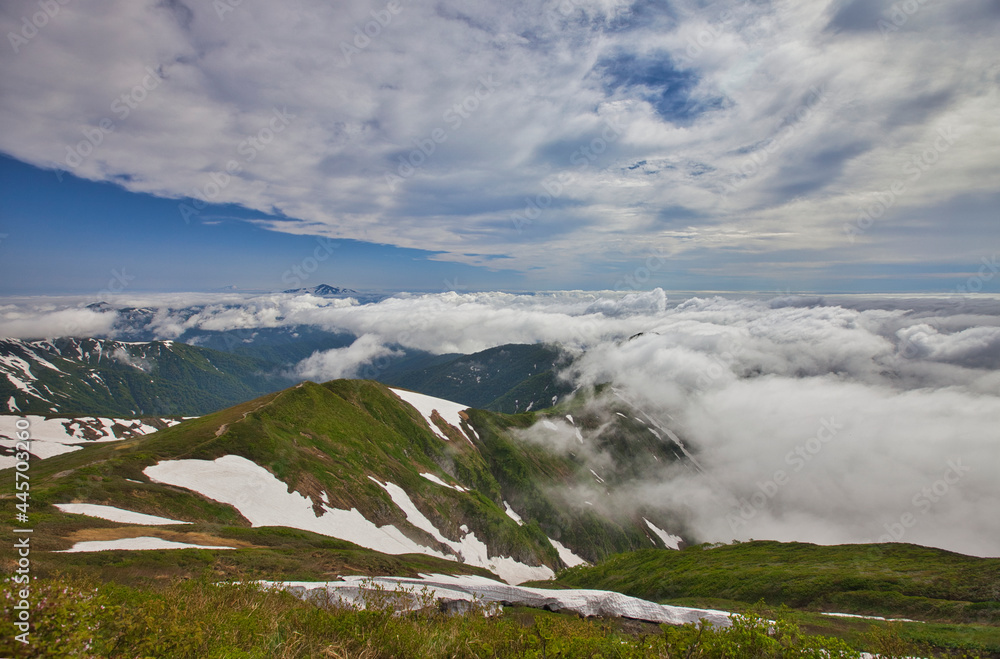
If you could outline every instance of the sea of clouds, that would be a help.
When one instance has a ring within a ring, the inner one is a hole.
[[[660,290],[631,293],[560,292],[525,295],[490,293],[399,294],[374,303],[300,295],[135,296],[117,303],[157,308],[152,326],[161,339],[174,339],[190,329],[230,330],[308,325],[353,333],[354,345],[315,354],[289,369],[300,377],[316,380],[356,376],[363,367],[405,348],[441,353],[469,353],[508,343],[556,342],[575,357],[562,375],[579,386],[611,382],[614,400],[626,399],[673,433],[694,457],[698,468],[678,463],[608,492],[597,484],[589,496],[606,505],[661,509],[690,537],[702,542],[752,538],[807,541],[827,544],[887,540],[918,543],[976,555],[1000,556],[1000,368],[1000,296],[669,297]],[[117,314],[90,311],[71,299],[18,299],[0,307],[0,335],[29,338],[64,335],[68,322],[88,335],[113,335]],[[607,456],[593,455],[596,472]],[[553,433],[554,449],[566,437]]]

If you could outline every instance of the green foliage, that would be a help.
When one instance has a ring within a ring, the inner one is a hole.
[[[35,608],[29,646],[14,642],[9,623],[11,585],[5,584],[2,652],[12,657],[169,657],[173,659],[227,657],[387,657],[514,657],[540,659],[577,657],[691,659],[749,658],[753,659],[852,658],[859,655],[839,640],[802,633],[780,610],[771,621],[763,608],[736,618],[731,628],[716,628],[706,624],[675,627],[649,625],[628,629],[622,621],[588,620],[540,611],[509,611],[499,616],[485,616],[493,608],[476,605],[461,615],[447,615],[434,606],[429,592],[409,593],[370,587],[362,611],[328,600],[303,601],[287,592],[260,588],[248,582],[213,583],[206,579],[176,581],[154,588],[136,588],[62,576],[34,583]]]

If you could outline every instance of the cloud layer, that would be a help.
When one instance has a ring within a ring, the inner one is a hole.
[[[314,355],[294,367],[299,377],[317,379],[350,376],[360,367],[401,347],[443,353],[476,351],[511,342],[561,343],[577,357],[563,375],[579,386],[611,382],[615,394],[602,404],[611,419],[611,403],[626,399],[660,425],[665,442],[681,441],[701,468],[666,467],[650,477],[578,494],[583,498],[623,509],[659,509],[693,538],[705,541],[757,538],[835,543],[888,539],[919,543],[972,554],[1000,556],[1000,490],[995,481],[1000,469],[1000,370],[997,365],[1000,299],[994,295],[952,298],[867,296],[752,298],[698,297],[672,300],[656,290],[626,294],[570,292],[528,295],[502,293],[401,295],[368,304],[303,295],[235,296],[155,296],[122,298],[118,303],[157,308],[155,319],[162,338],[174,338],[190,328],[223,330],[308,325],[349,332],[359,337],[351,346]],[[0,335],[59,329],[61,319],[83,313],[68,300],[45,299],[6,305],[0,315]],[[575,448],[599,474],[608,467],[604,452],[580,449],[575,427],[560,421],[534,427],[531,436],[560,450]]]
[[[143,0],[61,4],[46,18],[33,0],[15,0],[0,7],[0,26],[10,42],[0,53],[0,73],[9,92],[0,99],[0,150],[26,162],[163,196],[246,206],[274,216],[262,224],[278,231],[357,239],[440,252],[437,258],[530,272],[536,281],[599,279],[604,267],[664,254],[687,272],[719,274],[738,266],[743,276],[853,276],[839,267],[846,263],[978,265],[983,237],[995,234],[998,128],[997,4],[984,0],[944,4],[846,0],[826,2],[719,3],[598,0],[421,3],[299,0],[280,4]],[[189,203],[178,214],[178,227],[220,212]]]

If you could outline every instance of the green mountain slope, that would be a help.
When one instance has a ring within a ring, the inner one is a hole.
[[[332,510],[355,510],[377,527],[394,527],[411,541],[437,555],[469,560],[468,542],[484,544],[489,557],[557,570],[564,565],[551,537],[589,561],[638,547],[663,546],[644,526],[641,518],[612,514],[572,501],[566,493],[581,483],[593,483],[593,474],[572,456],[553,454],[517,435],[542,417],[532,414],[510,416],[481,410],[468,410],[456,428],[435,414],[436,435],[422,414],[378,382],[339,379],[322,385],[308,382],[135,439],[92,446],[32,464],[32,507],[41,550],[61,550],[85,540],[112,540],[141,535],[210,546],[240,546],[236,551],[201,550],[196,563],[224,572],[252,568],[255,575],[281,579],[308,571],[299,559],[261,564],[260,551],[290,539],[286,532],[274,530],[285,522],[253,528],[239,505],[253,497],[252,484],[230,504],[214,500],[188,488],[153,481],[144,471],[153,465],[186,459],[204,467],[225,456],[237,456],[261,467],[283,484],[281,490],[307,497],[317,520]],[[143,529],[62,512],[53,505],[68,503],[107,505],[193,524]],[[128,551],[60,555],[60,563],[111,566],[118,561],[152,570],[147,557]],[[293,544],[324,551],[362,548],[307,530],[292,532]],[[414,518],[388,491],[387,484],[398,485],[433,530]],[[522,525],[504,511],[507,503],[523,517]],[[640,433],[636,442],[654,444]],[[327,556],[329,566],[345,563]],[[433,557],[419,557],[423,565]],[[661,448],[662,460],[671,457]]]
[[[720,546],[700,545],[673,552],[645,550],[614,556],[595,566],[566,569],[551,585],[607,589],[660,602],[712,602],[722,606],[735,602],[750,603],[762,600],[771,605],[783,604],[801,609],[941,621],[992,624],[1000,623],[1000,559],[970,557],[942,550],[905,544],[818,546],[810,544],[755,541]]]
[[[555,404],[557,398],[567,394],[573,389],[567,383],[558,381],[554,372],[555,367],[567,358],[561,350],[555,346],[538,344],[508,344],[469,355],[452,356],[446,361],[423,366],[416,362],[404,371],[394,369],[378,376],[379,380],[392,386],[399,386],[433,396],[462,403],[472,407],[510,413],[522,412],[550,407]]]
[[[28,341],[3,338],[0,342],[0,397],[9,412],[73,415],[80,414],[114,416],[172,415],[191,416],[208,413],[290,385],[289,380],[277,374],[274,365],[255,358],[167,341],[133,343],[101,339],[57,339],[49,341]]]

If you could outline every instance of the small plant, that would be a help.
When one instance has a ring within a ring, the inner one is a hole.
[[[916,650],[901,637],[899,623],[891,623],[883,625],[871,625],[868,632],[863,637],[863,642],[870,652],[884,659],[904,659],[913,655]]]

